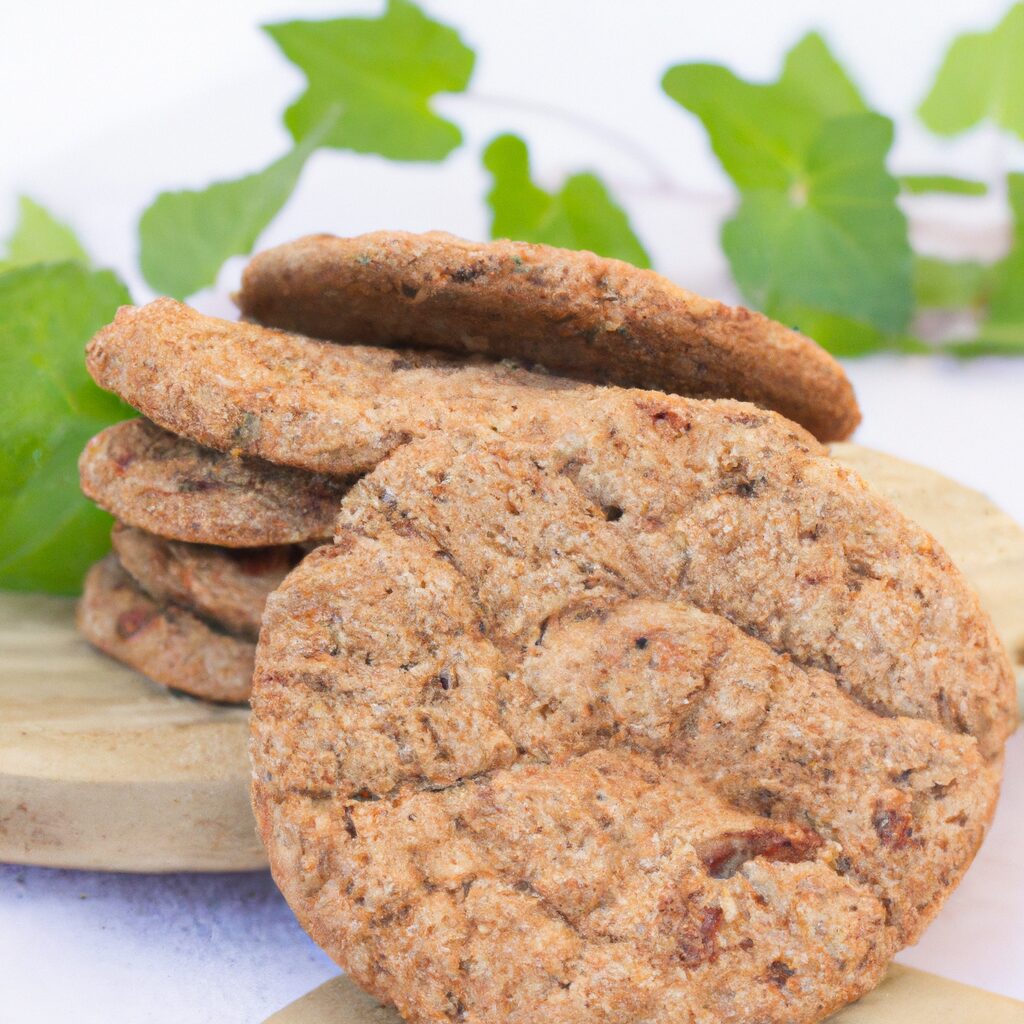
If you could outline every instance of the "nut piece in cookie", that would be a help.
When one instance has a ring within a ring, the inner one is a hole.
[[[762,315],[692,294],[652,271],[590,253],[512,241],[470,242],[445,233],[378,232],[351,238],[318,234],[258,254],[247,267],[238,301],[243,315],[260,323],[321,338],[363,344],[414,345],[524,359],[582,380],[713,398],[735,398],[778,411],[826,441],[848,438],[861,418],[853,390],[841,366],[812,340]]]
[[[184,607],[229,632],[256,640],[266,599],[307,552],[304,546],[290,545],[255,548],[227,548],[174,541],[116,522],[112,532],[112,544],[121,564],[146,593],[162,604],[171,603]]]
[[[123,522],[153,534],[182,541],[228,547],[257,547],[298,543],[327,537],[347,484],[346,480],[298,471],[201,447],[139,418],[113,425],[89,441],[79,461],[81,488],[86,495]]]
[[[172,604],[161,605],[142,592],[120,565],[115,555],[109,555],[89,570],[77,613],[77,626],[84,637],[96,647],[167,687],[216,702],[244,703],[250,694],[255,645],[250,641],[219,633],[188,611]]]

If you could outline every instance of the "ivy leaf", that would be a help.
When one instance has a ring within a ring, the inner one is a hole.
[[[77,459],[88,438],[132,411],[117,398],[97,388],[86,372],[82,351],[88,339],[130,298],[124,285],[110,271],[92,271],[77,263],[49,263],[22,267],[0,274],[0,321],[5,325],[0,354],[0,386],[4,395],[0,417],[0,588],[75,594],[86,568],[109,548],[110,518],[85,499],[78,486]]]
[[[939,193],[957,195],[980,196],[987,194],[987,186],[984,182],[947,175],[904,175],[899,178],[899,182],[903,190],[911,194],[922,194]]]
[[[597,176],[591,173],[580,173],[569,176],[557,192],[551,193],[538,186],[531,180],[528,149],[522,138],[507,133],[495,138],[484,151],[483,162],[492,177],[492,187],[487,197],[492,213],[491,237],[516,239],[575,249],[586,249],[604,256],[625,260],[639,267],[650,267],[649,256],[631,227],[627,216]]]
[[[381,155],[396,160],[440,161],[463,142],[458,126],[434,113],[429,102],[438,93],[462,92],[467,88],[476,58],[455,30],[431,19],[409,0],[388,0],[385,12],[378,18],[345,18],[321,21],[290,21],[263,26],[288,59],[304,72],[308,85],[306,91],[285,113],[285,123],[297,141],[305,139],[332,106],[340,106],[341,114],[325,139],[325,146]]]
[[[961,309],[982,306],[987,300],[994,274],[994,267],[970,261],[947,261],[931,257],[916,256],[914,260],[914,290],[917,303],[923,309]]]
[[[6,259],[0,260],[0,270],[36,263],[70,261],[89,264],[89,257],[70,228],[55,218],[43,207],[27,196],[19,198],[19,217],[14,231],[8,242]]]
[[[884,165],[894,132],[890,120],[868,111],[864,101],[819,35],[809,34],[788,54],[778,81],[766,84],[748,83],[718,65],[680,65],[669,69],[662,82],[666,93],[701,119],[723,167],[742,192],[737,214],[723,226],[722,241],[736,279],[747,300],[779,319],[791,321],[797,314],[806,333],[811,319],[824,334],[811,334],[833,351],[864,352],[891,345],[901,347],[912,307],[911,258],[905,218],[896,203],[899,187]]]
[[[1008,193],[1015,220],[1015,237],[1013,246],[1006,258],[990,269],[992,288],[986,315],[979,327],[976,338],[959,343],[954,348],[955,353],[962,356],[993,354],[1024,354],[1024,173],[1015,173],[1008,176]]]
[[[787,54],[778,82],[767,84],[745,82],[723,66],[700,63],[672,66],[661,81],[666,94],[701,119],[722,166],[740,189],[761,188],[789,189],[802,170],[808,153],[827,118],[863,113],[868,109],[857,90],[817,33],[808,34]]]
[[[931,90],[919,108],[919,115],[926,126],[939,135],[956,135],[988,119],[1024,139],[1024,52],[1024,4],[1018,3],[1011,7],[1001,22],[992,31],[963,34],[954,41],[947,52]]]
[[[161,193],[144,212],[139,222],[140,266],[146,281],[157,291],[181,300],[215,282],[221,266],[231,256],[250,253],[260,235],[283,207],[293,192],[307,159],[323,138],[326,128],[322,127],[288,153],[263,170],[235,180],[215,183],[204,189]]]

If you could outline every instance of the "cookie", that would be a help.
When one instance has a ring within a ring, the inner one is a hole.
[[[163,430],[146,420],[137,419],[114,424],[89,441],[79,461],[81,488],[87,496],[123,522],[156,535],[192,543],[245,548],[292,544],[328,537],[341,498],[348,486],[345,480],[288,469],[261,461],[203,448]]]
[[[234,549],[172,541],[118,522],[112,532],[113,548],[122,566],[145,592],[161,604],[171,603],[184,607],[228,632],[254,640],[258,637],[263,609],[268,596],[308,551],[299,545]]]
[[[791,1024],[816,1021],[873,986],[895,950],[915,940],[966,868],[984,835],[997,795],[1003,740],[1012,723],[1009,665],[975,600],[936,544],[781,419],[742,405],[608,391],[602,416],[545,444],[434,438],[400,448],[345,496],[335,543],[313,552],[269,598],[257,654],[251,744],[254,806],[277,882],[309,932],[356,980],[411,1021],[754,1020]]]
[[[242,703],[248,699],[251,686],[255,645],[249,641],[218,632],[189,612],[172,604],[161,605],[145,594],[124,570],[113,554],[92,566],[87,575],[77,613],[77,627],[88,641],[104,652],[165,686],[212,701]]]
[[[368,471],[396,447],[420,436],[463,429],[525,430],[534,408],[562,407],[575,394],[593,403],[596,389],[560,378],[528,372],[512,364],[447,358],[428,352],[400,351],[364,346],[339,346],[257,326],[207,317],[174,300],[160,299],[139,308],[122,307],[113,323],[98,332],[87,348],[87,367],[98,385],[117,393],[163,428],[207,447],[323,473],[346,475]]]
[[[853,390],[841,366],[812,340],[758,313],[694,295],[652,271],[590,253],[512,241],[473,243],[445,233],[378,232],[351,238],[322,235],[306,237],[259,254],[248,264],[237,300],[243,315],[260,323],[321,338],[366,344],[412,345],[525,359],[582,380],[713,398],[735,398],[779,411],[825,441],[848,438],[861,418]]]
[[[168,299],[137,309],[126,308],[89,343],[88,362],[94,378],[167,428],[213,448],[242,448],[249,455],[310,470],[343,475],[370,470],[390,453],[423,437],[438,446],[444,439],[505,437],[563,455],[577,469],[610,517],[629,509],[628,523],[646,539],[667,573],[686,580],[698,605],[721,614],[811,667],[826,668],[860,701],[896,714],[928,718],[976,736],[988,753],[999,749],[1010,726],[1012,697],[1003,653],[975,599],[938,545],[869,492],[857,476],[834,465],[811,436],[788,420],[740,402],[695,400],[659,393],[576,385],[506,365],[446,364],[425,353],[421,363],[382,349],[337,346],[262,328],[208,318]],[[620,481],[613,492],[600,498],[605,479]]]

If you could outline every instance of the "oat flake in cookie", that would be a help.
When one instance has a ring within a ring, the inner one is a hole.
[[[335,541],[308,556],[269,599],[257,656],[252,741],[254,806],[276,880],[308,931],[354,978],[412,1022],[657,1022],[741,1020],[810,1024],[873,987],[894,951],[915,940],[968,866],[991,818],[1012,711],[1010,666],[976,600],[937,544],[782,420],[739,405],[610,391],[586,430],[551,434],[547,443],[434,437],[399,448],[345,496]]]
[[[243,315],[260,323],[322,338],[363,344],[414,345],[524,359],[579,379],[712,398],[735,398],[782,412],[824,441],[848,438],[861,418],[853,390],[840,365],[812,340],[758,313],[697,296],[652,271],[590,253],[512,241],[473,243],[445,233],[376,232],[349,239],[317,234],[258,254],[247,267],[238,301]]]

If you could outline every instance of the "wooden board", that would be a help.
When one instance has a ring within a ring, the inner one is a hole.
[[[214,707],[173,694],[89,648],[73,629],[73,601],[34,595],[0,594],[0,861],[68,867],[130,871],[247,870],[265,864],[248,805],[247,716],[245,710]],[[937,473],[850,445],[838,445],[834,452],[938,537],[976,586],[1019,665],[1024,653],[1024,532],[981,495],[947,480]]]
[[[860,1000],[830,1017],[827,1024],[999,1024],[1024,1024],[1024,1003],[893,963],[879,986]],[[342,975],[322,985],[267,1019],[263,1024],[402,1024],[402,1018],[392,1009],[383,1006],[365,993],[346,977]]]

